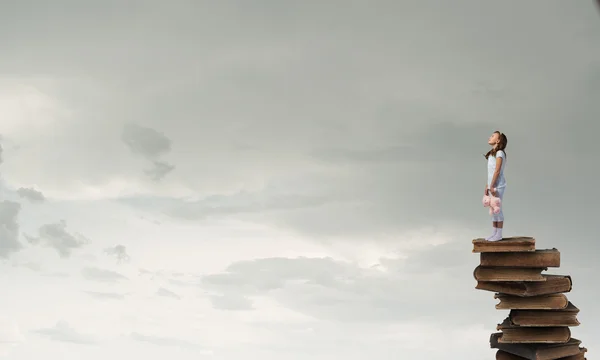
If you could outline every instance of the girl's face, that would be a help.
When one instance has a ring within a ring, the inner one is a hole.
[[[494,133],[489,137],[488,142],[488,144],[492,146],[494,146],[498,144],[499,143],[499,139],[500,135],[498,133]]]

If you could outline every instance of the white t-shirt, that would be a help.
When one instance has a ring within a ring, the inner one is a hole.
[[[488,187],[491,187],[491,182],[493,179],[494,173],[496,169],[496,158],[498,157],[502,158],[502,162],[500,172],[498,177],[496,181],[496,188],[504,188],[506,185],[506,181],[504,175],[504,170],[506,163],[506,153],[502,150],[498,150],[495,157],[490,155],[488,158]]]

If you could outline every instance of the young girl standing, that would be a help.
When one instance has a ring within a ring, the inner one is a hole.
[[[488,139],[488,143],[492,148],[485,156],[488,162],[488,177],[484,193],[487,195],[489,194],[503,199],[504,191],[506,187],[506,181],[504,175],[504,170],[506,163],[506,154],[505,149],[507,145],[507,136],[499,131],[495,131]],[[504,217],[501,205],[500,213],[492,215],[493,233],[485,240],[496,241],[503,239],[502,233],[504,222]]]

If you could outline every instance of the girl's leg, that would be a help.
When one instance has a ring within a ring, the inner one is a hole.
[[[497,229],[496,224],[497,223],[493,221],[492,224],[492,232],[489,236],[484,239],[487,240],[489,240],[488,241],[494,237],[496,233]],[[486,195],[490,195],[488,191],[486,191]]]
[[[503,206],[501,206],[500,211],[498,214],[494,214],[492,217],[493,221],[493,225],[496,230],[494,234],[489,240],[492,241],[497,241],[502,239],[503,237],[502,233],[504,220],[503,211]],[[500,189],[498,189],[498,197],[502,200],[503,198],[504,188]]]
[[[496,222],[494,220],[492,223],[493,227],[492,234],[485,238],[485,240],[489,240],[488,241],[495,237],[497,230]]]

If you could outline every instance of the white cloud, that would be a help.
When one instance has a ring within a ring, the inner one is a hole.
[[[0,132],[5,138],[12,139],[33,140],[32,138],[36,136],[38,132],[48,131],[51,127],[59,125],[60,119],[70,114],[65,108],[61,106],[55,97],[49,95],[49,92],[55,89],[56,82],[33,77],[24,79],[16,77],[12,79],[4,77],[0,82],[0,109],[3,114],[3,121],[0,128]],[[41,90],[42,87],[47,88],[48,92]],[[33,83],[39,84],[39,87],[34,86]]]
[[[201,350],[200,346],[194,343],[174,338],[163,337],[159,336],[146,335],[134,332],[129,336],[136,341],[147,342],[156,345],[160,346],[179,347],[196,348],[200,348],[201,352],[199,353],[202,355],[210,355],[212,352],[205,350]]]
[[[100,299],[116,300],[120,300],[124,299],[126,295],[117,293],[103,292],[89,291],[85,291],[85,293],[95,298]]]
[[[5,317],[0,317],[0,358],[9,356],[12,349],[25,341],[25,337],[22,333],[17,323],[13,320]]]

